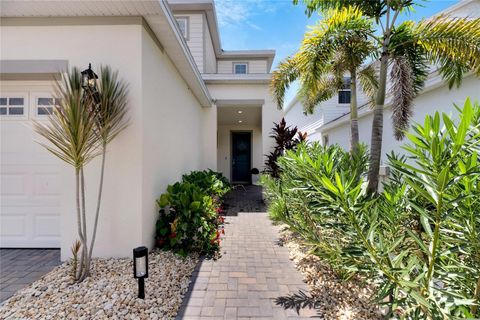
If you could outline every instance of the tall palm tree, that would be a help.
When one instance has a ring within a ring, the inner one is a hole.
[[[95,111],[92,107],[92,101],[84,93],[80,71],[74,67],[56,86],[56,96],[60,98],[61,105],[56,107],[46,123],[34,122],[34,129],[38,134],[46,139],[50,143],[40,142],[45,148],[60,159],[73,166],[75,170],[76,202],[78,236],[83,247],[75,277],[79,281],[84,277],[88,258],[88,246],[86,228],[85,199],[85,191],[83,175],[84,166],[90,162],[98,153],[98,139],[95,133]]]
[[[80,282],[89,276],[91,259],[97,231],[104,177],[107,146],[128,124],[126,117],[127,111],[127,85],[118,79],[118,72],[114,72],[108,67],[101,67],[98,91],[83,88],[81,74],[76,67],[56,85],[56,94],[62,102],[49,117],[49,122],[45,124],[38,122],[34,122],[34,130],[46,139],[50,144],[41,143],[46,149],[75,168],[76,184],[76,201],[78,234],[82,249],[79,262],[75,271],[75,280]],[[85,189],[84,168],[92,159],[101,154],[102,160],[98,196],[91,242],[88,245],[85,199]]]
[[[357,84],[359,80],[366,92],[372,95],[377,85],[374,69],[371,65],[361,70],[362,65],[374,49],[373,44],[368,36],[372,31],[372,21],[363,17],[361,11],[356,8],[350,7],[339,10],[330,10],[325,14],[325,18],[307,32],[303,40],[300,50],[294,55],[281,62],[277,71],[274,71],[271,86],[272,93],[279,107],[283,106],[285,91],[294,80],[300,80],[300,87],[298,95],[304,107],[304,114],[311,114],[318,103],[330,99],[344,84],[344,75],[349,72],[350,76],[351,102],[350,100],[351,148],[352,152],[357,149],[359,142],[357,107]]]
[[[393,117],[393,125],[397,139],[403,138],[404,132],[409,126],[414,97],[423,88],[428,72],[428,63],[435,63],[439,68],[439,72],[448,83],[450,88],[454,85],[459,86],[465,72],[473,71],[480,76],[480,19],[458,18],[442,16],[416,23],[408,22],[398,25],[397,20],[400,13],[411,9],[415,4],[415,0],[382,0],[374,1],[352,0],[301,0],[306,6],[306,13],[310,15],[319,10],[323,11],[354,6],[362,11],[364,15],[375,20],[380,36],[375,33],[368,35],[376,44],[374,54],[379,57],[380,68],[379,75],[379,84],[376,96],[373,117],[368,180],[367,190],[371,193],[375,193],[378,188],[380,162],[381,158],[383,134],[383,116],[387,87],[387,79],[389,67],[392,94],[391,105]],[[293,0],[294,4],[298,4],[300,0]]]

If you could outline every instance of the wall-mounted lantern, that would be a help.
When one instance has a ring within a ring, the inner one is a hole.
[[[148,248],[144,246],[133,248],[133,264],[134,278],[138,278],[138,298],[145,299],[144,281],[145,278],[148,278]]]
[[[91,63],[89,63],[89,67],[81,72],[82,80],[80,81],[82,81],[81,85],[84,90],[84,94],[86,93],[90,94],[90,97],[94,97],[93,98],[96,104],[100,103],[100,94],[97,89],[97,82],[98,76],[91,68]]]
[[[89,67],[81,72],[82,80],[82,88],[85,90],[89,90],[96,91],[96,80],[98,79],[98,75],[91,69],[91,63],[89,63]]]

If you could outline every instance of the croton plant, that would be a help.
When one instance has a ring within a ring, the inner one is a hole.
[[[162,194],[157,202],[160,209],[156,227],[156,243],[158,247],[168,250],[172,250],[182,255],[192,252],[198,252],[202,254],[215,254],[220,248],[220,233],[224,233],[223,226],[224,219],[222,215],[222,197],[231,189],[228,181],[220,174],[211,170],[206,171],[195,171],[183,176],[181,181],[169,186],[166,193]]]

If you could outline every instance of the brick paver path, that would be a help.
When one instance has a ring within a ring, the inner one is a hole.
[[[56,266],[60,264],[60,249],[0,249],[0,302],[2,302],[10,297],[17,291],[37,280],[50,271]]]
[[[272,225],[265,212],[246,212],[250,209],[263,208],[259,198],[259,191],[250,187],[245,191],[240,188],[228,200],[242,199],[242,206],[235,203],[230,203],[230,208],[226,218],[225,230],[226,234],[223,238],[221,251],[223,256],[216,261],[210,260],[203,260],[194,273],[190,290],[185,298],[177,319],[303,319],[315,315],[315,311],[307,309],[301,311],[300,316],[293,310],[285,310],[274,302],[275,298],[307,289],[301,275],[289,258],[288,249],[277,245],[279,228]]]

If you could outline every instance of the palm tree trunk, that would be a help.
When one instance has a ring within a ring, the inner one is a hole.
[[[80,183],[81,187],[81,194],[82,216],[82,223],[84,239],[84,245],[82,249],[83,263],[83,272],[79,280],[79,282],[83,281],[89,274],[89,271],[87,267],[89,265],[88,256],[88,245],[86,215],[85,192],[85,183],[83,166],[80,170],[81,179]]]
[[[381,64],[380,66],[379,85],[375,105],[373,117],[370,150],[368,181],[367,192],[370,194],[376,193],[378,189],[380,164],[382,151],[383,129],[383,114],[386,92],[386,83],[388,64],[388,55],[386,51],[387,43],[384,47],[384,51],[380,60]]]
[[[97,202],[96,212],[93,230],[91,242],[89,250],[88,260],[90,264],[93,251],[96,235],[98,223],[100,208],[102,195],[104,176],[105,163],[106,153],[106,149],[107,145],[106,142],[103,142],[102,149],[102,160],[100,178],[100,179]],[[91,265],[88,265],[88,270],[90,266]]]
[[[357,86],[356,69],[350,71],[351,77],[351,82],[350,87],[351,91],[350,112],[351,139],[350,150],[352,154],[358,150],[359,140],[358,116],[357,104],[358,106],[357,97]]]
[[[75,280],[79,281],[82,275],[83,271],[83,261],[84,263],[83,249],[85,245],[85,240],[82,229],[81,207],[80,194],[80,169],[76,168],[75,170],[76,182],[76,197],[77,217],[77,221],[78,235],[82,244],[82,254],[80,258],[80,262],[76,271],[75,276]]]

